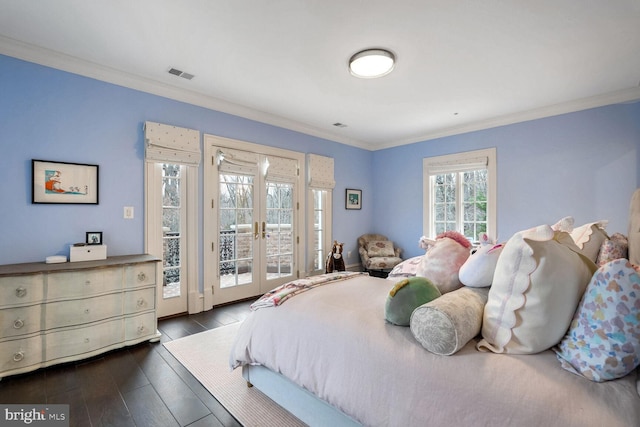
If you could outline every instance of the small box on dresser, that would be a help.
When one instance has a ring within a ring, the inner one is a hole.
[[[103,260],[107,258],[107,245],[92,245],[76,246],[70,245],[70,262],[88,261],[95,260]]]

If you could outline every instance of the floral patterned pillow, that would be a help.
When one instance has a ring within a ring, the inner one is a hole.
[[[605,264],[597,270],[587,288],[575,314],[568,332],[558,346],[554,348],[558,359],[566,370],[579,374],[595,382],[601,382],[623,377],[640,365],[640,276],[638,268],[625,259],[618,259]]]
[[[611,237],[603,242],[598,255],[597,261],[597,265],[601,266],[611,261],[622,258],[628,259],[628,241],[626,237],[620,233],[614,233]]]
[[[388,274],[388,278],[407,277],[412,277],[416,275],[416,272],[422,260],[423,254],[406,260],[395,266],[392,271]]]
[[[394,242],[386,240],[387,241],[372,241],[367,244],[367,250],[369,258],[376,257],[394,257],[395,253],[393,243]]]

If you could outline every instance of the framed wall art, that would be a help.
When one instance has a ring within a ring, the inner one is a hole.
[[[99,166],[96,165],[38,160],[32,159],[32,203],[65,204],[99,204]]]
[[[362,190],[356,189],[346,189],[345,208],[348,209],[361,209],[362,205]]]

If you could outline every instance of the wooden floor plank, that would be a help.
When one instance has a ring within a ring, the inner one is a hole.
[[[160,343],[145,343],[112,351],[90,359],[45,368],[29,373],[3,378],[0,384],[0,402],[7,404],[70,404],[70,426],[116,426],[120,427],[137,426],[241,427],[237,421],[164,347],[162,343],[207,330],[244,320],[249,312],[249,302],[240,302],[193,315],[184,315],[159,321],[158,328],[162,334]]]

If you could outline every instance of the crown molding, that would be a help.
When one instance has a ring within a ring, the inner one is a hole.
[[[549,117],[615,104],[636,102],[640,101],[640,86],[567,102],[498,117],[458,126],[447,128],[401,140],[397,140],[386,144],[376,144],[371,150],[377,150],[389,148],[451,136],[482,130]]]
[[[369,150],[371,149],[370,145],[362,141],[341,136],[309,125],[212,97],[182,88],[139,76],[72,56],[5,37],[0,36],[0,54],[90,78],[139,91],[202,107],[224,113],[331,141]]]
[[[640,101],[640,87],[636,87],[517,113],[511,114],[467,124],[441,129],[407,138],[376,144],[342,136],[299,122],[223,100],[208,96],[182,88],[142,77],[68,55],[2,36],[0,36],[0,54],[120,86],[194,105],[315,137],[371,151],[384,149],[497,127],[614,104]]]

